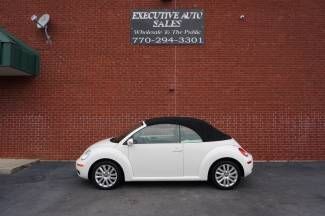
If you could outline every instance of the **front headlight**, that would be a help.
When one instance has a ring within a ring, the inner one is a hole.
[[[87,159],[91,152],[91,150],[88,150],[84,152],[80,158],[82,160],[83,160]]]

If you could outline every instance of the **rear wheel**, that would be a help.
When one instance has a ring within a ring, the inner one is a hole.
[[[112,189],[118,185],[121,182],[122,178],[122,173],[118,165],[113,162],[109,161],[103,161],[94,165],[94,167],[92,170],[92,181],[99,189],[103,189],[107,190]]]
[[[241,179],[241,175],[240,170],[237,164],[231,161],[225,160],[224,161],[220,161],[215,164],[212,168],[210,174],[210,179],[215,186],[220,189],[227,190],[229,190],[233,188],[239,183]]]

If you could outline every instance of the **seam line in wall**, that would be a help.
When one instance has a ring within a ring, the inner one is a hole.
[[[176,117],[177,113],[177,45],[174,45],[174,57],[175,55],[174,60],[174,114]],[[175,0],[174,8],[176,9],[177,5],[177,0]]]

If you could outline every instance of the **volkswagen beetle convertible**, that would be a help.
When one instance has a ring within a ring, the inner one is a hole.
[[[245,150],[231,137],[215,128],[205,121],[188,117],[161,117],[159,118],[154,118],[143,121],[120,136],[103,140],[91,145],[80,157],[76,162],[77,173],[81,178],[88,179],[101,189],[111,189],[126,181],[211,181],[218,189],[232,189],[239,183],[242,178],[247,176],[252,172],[253,166],[253,160],[252,155]]]

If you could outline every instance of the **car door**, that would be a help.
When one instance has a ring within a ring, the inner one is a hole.
[[[145,127],[132,136],[133,140],[133,145],[129,146],[128,150],[129,158],[131,164],[134,177],[176,177],[183,176],[183,150],[182,145],[179,141],[179,126],[174,124],[158,124]]]

